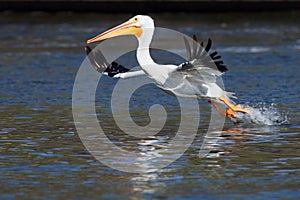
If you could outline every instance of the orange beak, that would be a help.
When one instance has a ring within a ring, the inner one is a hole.
[[[130,20],[120,25],[110,29],[110,30],[105,31],[105,32],[98,35],[91,39],[87,40],[87,44],[103,40],[114,37],[124,35],[135,35],[137,38],[141,36],[142,32],[142,29],[139,27],[135,25],[135,23]]]

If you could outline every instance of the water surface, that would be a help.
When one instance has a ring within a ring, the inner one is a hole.
[[[112,15],[61,13],[49,14],[40,12],[19,14],[6,12],[1,14],[0,51],[1,88],[0,97],[1,179],[1,199],[90,199],[219,199],[223,198],[238,199],[270,199],[274,198],[299,199],[300,155],[299,92],[300,38],[299,13],[293,12],[280,13],[230,14],[168,14],[154,15],[157,26],[174,29],[189,35],[196,34],[203,40],[212,37],[215,47],[231,70],[222,77],[227,90],[235,92],[239,103],[250,106],[265,113],[271,119],[286,119],[285,123],[276,123],[269,125],[248,123],[236,125],[227,119],[222,135],[215,136],[218,141],[211,152],[204,158],[197,157],[203,136],[207,130],[210,117],[210,106],[204,101],[200,101],[201,119],[197,137],[192,145],[180,159],[160,171],[143,174],[131,174],[111,169],[92,157],[82,144],[75,128],[72,115],[72,89],[76,74],[85,56],[84,47],[87,39],[127,19],[131,15]],[[180,111],[175,97],[169,96],[152,85],[147,85],[136,92],[131,105],[131,113],[137,124],[144,125],[149,124],[148,110],[151,105],[158,103],[162,104],[168,112],[168,120],[163,130],[155,137],[136,139],[123,134],[114,123],[111,117],[110,102],[110,93],[117,80],[103,77],[98,87],[97,100],[97,114],[100,122],[110,139],[123,148],[147,152],[165,145],[171,140],[178,128]],[[134,66],[136,62],[128,58],[123,65]]]

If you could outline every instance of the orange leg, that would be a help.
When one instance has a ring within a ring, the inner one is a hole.
[[[235,118],[239,117],[238,116],[238,115],[235,114],[234,111],[233,111],[230,109],[229,108],[225,111],[219,106],[217,102],[211,100],[207,101],[212,105],[213,105],[216,110],[223,116]]]
[[[226,112],[221,108],[220,107],[215,101],[209,100],[208,101],[209,103],[214,106],[214,107],[221,115],[226,116]]]
[[[240,107],[242,106],[238,104],[239,105],[233,105],[229,100],[222,96],[218,98],[220,99],[219,100],[225,103],[226,107],[227,105],[229,109],[233,112],[240,112],[249,114],[250,113],[248,109]]]

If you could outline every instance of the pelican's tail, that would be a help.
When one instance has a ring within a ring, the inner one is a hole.
[[[226,90],[226,95],[228,98],[232,98],[237,99],[237,96],[236,98],[235,93],[231,92],[227,92]]]

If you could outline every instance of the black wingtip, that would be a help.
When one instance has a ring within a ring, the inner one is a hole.
[[[220,72],[223,72],[221,73],[228,71],[228,68],[227,67],[222,60],[217,60],[219,61],[214,61],[215,64]]]
[[[212,44],[212,40],[209,38],[206,46],[205,49],[206,52],[209,52],[211,48]]]
[[[85,46],[85,51],[87,55],[93,50],[88,46]]]
[[[224,72],[228,71],[228,70],[227,66],[223,65],[224,64],[221,64],[217,65],[218,70],[223,73]]]
[[[200,44],[201,48],[202,46],[202,51],[200,47],[198,50],[198,40],[196,35],[194,35],[192,36],[193,40],[193,51],[191,51],[191,49],[186,38],[185,39],[186,46],[188,54],[188,58],[196,58],[196,57],[200,58],[200,57],[205,55],[209,55],[212,60],[212,62],[214,62],[218,70],[223,73],[224,72],[228,71],[228,69],[227,67],[221,59],[221,56],[217,54],[219,53],[216,51],[209,53],[212,47],[212,45],[213,43],[211,38],[208,38],[206,45],[204,47],[204,43],[203,40]],[[207,54],[202,54],[205,52],[207,52]],[[186,69],[186,66],[185,67]]]
[[[217,67],[218,70],[223,73],[224,72],[228,71],[228,69],[226,65],[224,63],[222,59],[221,61],[221,57],[220,54],[219,56],[217,51],[215,51],[209,54],[209,55],[214,62]],[[208,38],[207,44],[204,51],[209,52],[212,46],[212,39],[210,38]]]
[[[197,36],[195,35],[193,35],[193,40],[197,42],[198,42]]]
[[[110,63],[112,64],[110,65],[109,66],[104,72],[105,72],[109,75],[108,76],[112,77],[116,75],[116,74],[128,72],[130,70],[128,69],[114,61],[115,62]]]
[[[88,47],[90,46],[85,46],[85,50],[92,65],[95,70],[101,73],[106,72],[108,76],[112,77],[116,75],[116,74],[123,73],[128,71],[130,70],[121,65],[116,62],[111,62],[113,63],[109,64],[102,53],[99,49],[93,52],[92,53],[92,48]]]
[[[215,52],[210,53],[210,55],[212,59],[216,59],[216,57],[218,53],[219,52],[213,51]]]

